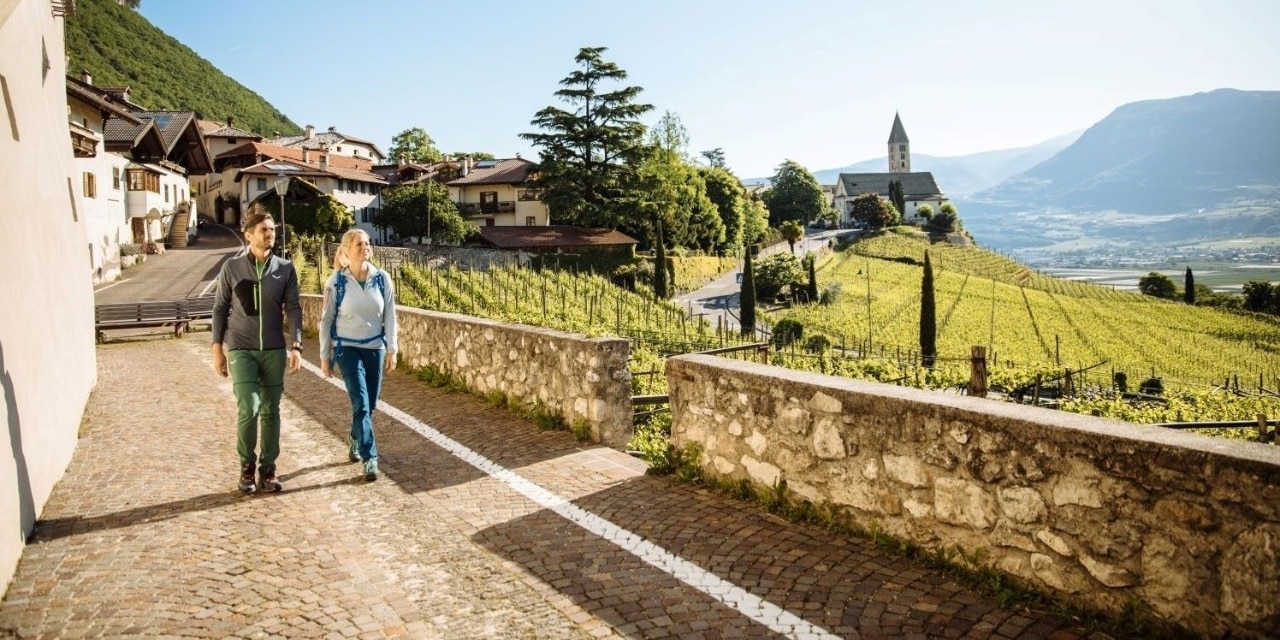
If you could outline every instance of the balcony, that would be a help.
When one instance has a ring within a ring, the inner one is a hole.
[[[514,213],[516,209],[516,203],[512,201],[477,203],[473,202],[461,203],[455,203],[459,211],[463,215],[473,215],[503,213]]]

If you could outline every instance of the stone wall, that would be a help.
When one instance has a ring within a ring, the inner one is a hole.
[[[571,423],[585,419],[591,426],[592,440],[621,450],[630,438],[632,417],[629,341],[618,338],[593,338],[537,327],[504,323],[468,316],[398,306],[400,362],[413,368],[429,365],[465,381],[471,391],[481,396],[493,390],[503,393],[512,404],[532,405],[539,402]],[[304,327],[315,328],[319,323],[321,296],[303,295]]]
[[[784,479],[792,496],[840,506],[862,527],[872,526],[931,548],[958,545],[969,552],[984,549],[988,562],[1036,587],[1117,613],[1133,600],[1146,603],[1155,614],[1206,635],[1269,636],[1280,630],[1280,447],[1214,438],[1032,407],[807,373],[709,356],[680,356],[667,361],[675,444],[701,444],[703,472],[727,480],[747,479],[769,487]]]

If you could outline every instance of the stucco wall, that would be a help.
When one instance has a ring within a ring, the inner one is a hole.
[[[1245,637],[1280,630],[1280,447],[1214,438],[1007,403],[818,375],[710,356],[680,356],[666,363],[676,445],[701,444],[703,471],[728,480],[747,479],[769,487],[784,479],[790,492],[811,501],[842,506],[863,528],[872,526],[930,547],[959,545],[970,552],[983,548],[993,565],[1036,586],[1118,613],[1131,599],[1146,602],[1156,614],[1214,637],[1230,630]]]
[[[468,316],[402,307],[398,307],[400,355],[403,363],[414,368],[430,365],[464,380],[473,393],[502,392],[511,402],[529,405],[539,402],[571,423],[585,419],[591,426],[593,440],[615,448],[623,448],[630,437],[632,413],[628,340],[616,338],[593,338],[537,327],[502,323]],[[306,327],[318,327],[322,299],[317,294],[302,296]]]
[[[0,147],[0,290],[7,301],[0,313],[0,400],[6,416],[9,453],[0,457],[0,583],[9,584],[26,538],[57,480],[62,476],[76,445],[78,428],[90,390],[96,381],[90,264],[83,211],[80,207],[80,178],[74,168],[68,127],[62,18],[53,18],[49,1],[20,0],[0,25]],[[46,54],[51,67],[42,71]]]

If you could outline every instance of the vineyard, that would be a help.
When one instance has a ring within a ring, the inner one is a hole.
[[[1029,388],[1037,379],[1050,383],[1070,369],[1072,393],[1058,404],[1062,409],[1142,423],[1241,420],[1280,415],[1280,325],[1260,318],[1167,302],[1109,288],[1037,275],[1018,263],[975,247],[927,244],[908,238],[888,234],[858,243],[824,261],[818,275],[823,286],[838,284],[842,292],[834,305],[797,307],[777,312],[772,320],[787,318],[803,323],[807,339],[819,333],[828,346],[811,351],[795,347],[768,351],[769,363],[791,368],[933,389],[961,389],[970,377],[970,346],[987,346],[991,387],[1007,391]],[[592,336],[613,335],[631,339],[633,391],[637,394],[665,394],[664,357],[670,355],[745,344],[734,327],[712,326],[642,288],[630,292],[599,276],[502,264],[484,270],[459,268],[446,261],[408,261],[393,257],[399,302],[406,305],[551,328]],[[926,246],[935,271],[939,359],[932,369],[918,365],[919,289]],[[1164,395],[1133,403],[1113,392],[1117,372],[1125,374],[1133,391],[1146,379],[1159,378]],[[322,260],[295,259],[304,290],[318,292],[327,272]],[[760,358],[754,348],[729,357]],[[316,249],[301,253],[321,257]],[[374,259],[385,264],[387,253]]]

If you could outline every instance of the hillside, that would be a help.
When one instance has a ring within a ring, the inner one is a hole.
[[[100,86],[127,85],[131,87],[130,100],[151,109],[194,110],[203,118],[224,121],[228,115],[234,115],[236,126],[264,135],[277,131],[288,134],[301,133],[299,127],[260,96],[224,74],[189,48],[157,28],[136,12],[126,8],[111,0],[78,0],[74,15],[66,21],[65,32],[69,73],[76,76],[84,68],[92,74],[94,84]]]
[[[985,244],[1006,248],[1027,243],[1044,244],[1089,238],[1147,243],[1280,235],[1280,91],[1219,90],[1171,99],[1142,101],[1121,106],[1086,131],[1077,141],[1051,158],[996,186],[963,199],[961,206],[967,228]]]

